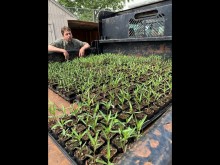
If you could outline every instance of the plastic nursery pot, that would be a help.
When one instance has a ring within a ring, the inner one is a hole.
[[[107,163],[107,157],[106,159],[107,151],[107,145],[106,145],[102,147],[100,152],[102,156],[103,160],[105,160]],[[117,152],[117,150],[114,146],[110,145],[110,162],[112,160],[114,156]]]
[[[65,144],[65,148],[67,152],[70,156],[73,156],[75,151],[78,146],[79,148],[79,142],[75,139],[72,139],[68,140]]]
[[[130,114],[126,113],[123,111],[118,115],[118,119],[122,121],[122,122],[126,122],[126,118],[127,120],[130,116]]]
[[[99,154],[100,150],[101,147],[103,147],[101,146],[105,144],[105,140],[103,139],[99,136],[98,140],[98,144],[99,144],[97,147],[95,154]],[[87,144],[89,144],[91,149],[93,150],[91,151],[94,151],[94,147],[92,145],[90,140],[89,143]]]
[[[92,151],[88,146],[84,145],[83,147],[79,148],[77,148],[74,152],[74,158],[75,156],[78,163],[79,164],[85,164],[86,159],[88,159],[87,155],[91,155],[92,153]]]
[[[101,163],[96,162],[96,159],[105,161],[101,158],[101,154],[97,154],[99,155],[92,156],[94,157],[92,158],[87,159],[85,164],[90,165],[104,165]]]

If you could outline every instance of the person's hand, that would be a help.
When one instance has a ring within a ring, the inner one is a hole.
[[[85,52],[85,51],[82,47],[79,51],[79,57],[80,57],[84,56]]]
[[[69,58],[69,53],[64,49],[63,53],[65,57],[65,60],[68,60]]]

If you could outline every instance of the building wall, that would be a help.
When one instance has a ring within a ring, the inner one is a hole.
[[[74,15],[67,11],[67,9],[66,9],[53,0],[48,0],[48,43],[53,42],[53,41],[62,37],[61,32],[61,27],[66,26],[68,26],[68,20],[76,20],[76,16],[75,18]]]

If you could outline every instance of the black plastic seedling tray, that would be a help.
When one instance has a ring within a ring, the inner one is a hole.
[[[70,161],[73,165],[82,165],[86,164],[83,162],[82,164],[82,161],[78,160],[78,158],[74,156],[69,155],[66,149],[59,143],[57,137],[54,137],[53,133],[50,130],[48,133],[51,138],[58,147]],[[160,109],[158,113],[156,114],[150,119],[145,122],[142,127],[142,132],[151,124],[158,118],[168,110],[172,105],[172,99],[167,105],[165,108]],[[107,142],[103,143],[106,144],[106,143]]]

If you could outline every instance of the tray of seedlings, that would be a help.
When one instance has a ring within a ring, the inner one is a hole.
[[[65,112],[65,107],[61,110],[63,113],[59,118],[51,115],[48,122],[48,132],[71,160],[80,165],[87,164],[116,164],[121,157],[132,144],[140,138],[146,127],[165,112],[172,104],[172,63],[171,59],[165,59],[161,56],[154,55],[147,57],[139,57],[116,54],[103,54],[101,55],[91,55],[84,58],[79,58],[63,63],[48,63],[48,87],[65,99],[71,103],[77,102],[77,109],[72,109],[68,116]],[[54,107],[49,107],[49,111],[54,111]]]

